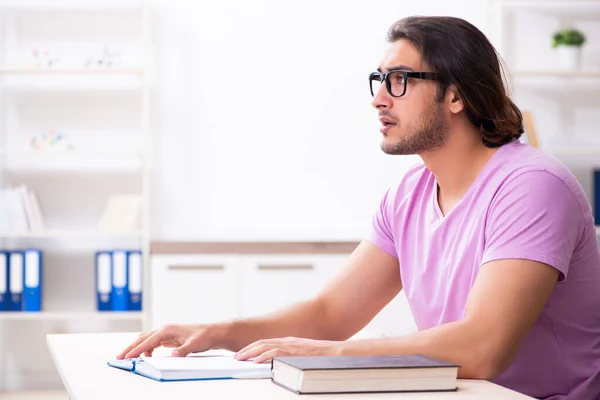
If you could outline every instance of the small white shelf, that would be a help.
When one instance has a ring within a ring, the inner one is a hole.
[[[139,90],[143,87],[142,83],[144,75],[143,71],[136,69],[116,69],[112,70],[88,69],[33,69],[6,69],[0,70],[0,78],[5,89],[14,92],[51,91],[75,91],[79,90],[92,91],[134,91]]]
[[[529,11],[550,16],[559,17],[565,19],[594,20],[600,18],[600,2],[595,0],[504,0],[496,0],[496,4],[500,4],[506,9],[517,11]]]
[[[563,92],[567,91],[590,92],[594,93],[600,90],[600,71],[569,71],[547,70],[517,70],[512,72],[511,77],[514,84],[518,84],[519,88],[525,88],[541,90],[552,90],[557,89]]]
[[[542,146],[541,150],[550,154],[557,156],[582,157],[600,157],[600,148],[595,147],[579,148],[543,148]]]
[[[76,237],[85,238],[141,238],[143,232],[139,231],[128,233],[110,232],[106,232],[90,230],[45,230],[43,231],[20,232],[4,233],[0,233],[0,238],[78,238]]]
[[[52,311],[30,312],[4,312],[0,312],[0,321],[5,320],[55,320],[59,321],[104,320],[110,321],[115,320],[142,320],[143,316],[143,312],[118,312],[78,311]]]
[[[16,171],[34,171],[38,172],[77,171],[143,171],[145,159],[143,151],[102,151],[58,150],[54,151],[16,150],[4,148],[0,148],[0,162],[5,170]]]
[[[571,79],[576,78],[595,78],[600,80],[600,71],[587,71],[583,70],[579,71],[553,70],[517,70],[512,72],[513,77],[544,77],[563,78],[567,78]]]
[[[105,11],[138,9],[144,6],[145,0],[102,0],[101,2],[80,0],[0,0],[0,10],[28,10],[33,9],[37,11],[42,10],[56,11],[73,10]]]
[[[47,75],[51,76],[56,75],[70,75],[74,76],[81,75],[89,75],[93,76],[102,75],[123,75],[127,76],[132,75],[143,76],[145,72],[141,69],[129,68],[70,68],[66,69],[62,68],[0,68],[0,74],[5,75]]]

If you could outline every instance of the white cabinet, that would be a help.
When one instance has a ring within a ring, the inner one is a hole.
[[[237,257],[224,255],[180,255],[178,256],[153,256],[151,261],[152,269],[152,277],[150,305],[151,309],[151,321],[152,329],[168,323],[207,323],[238,317],[238,300]]]
[[[152,274],[150,308],[150,328],[156,328],[168,323],[193,323],[212,322],[263,315],[305,299],[311,298],[342,270],[349,255],[345,254],[200,254],[196,255],[152,255]],[[392,336],[406,334],[417,330],[404,294],[401,293],[372,320],[364,330],[369,336]]]
[[[348,256],[342,255],[256,255],[241,257],[240,270],[242,278],[240,309],[241,316],[246,317],[260,315],[271,312],[291,304],[313,297],[343,265]]]

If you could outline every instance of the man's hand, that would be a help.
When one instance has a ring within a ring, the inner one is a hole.
[[[236,353],[235,358],[239,360],[246,360],[254,357],[254,362],[261,363],[271,359],[276,356],[326,356],[337,355],[338,349],[342,342],[336,341],[316,340],[292,337],[285,338],[265,339],[257,341],[247,346]]]
[[[212,332],[210,325],[176,325],[166,325],[157,330],[142,333],[134,342],[117,355],[117,359],[130,358],[139,357],[142,353],[146,356],[152,356],[153,350],[158,347],[162,346],[164,347],[175,348],[172,352],[172,356],[177,357],[183,357],[190,353],[205,351],[213,347],[215,336]]]

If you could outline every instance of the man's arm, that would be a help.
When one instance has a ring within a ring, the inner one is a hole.
[[[350,256],[344,269],[313,299],[298,303],[284,309],[265,316],[229,322],[224,324],[223,342],[219,343],[220,347],[237,350],[259,339],[290,336],[315,339],[334,340],[345,340],[360,330],[389,302],[401,291],[401,284],[398,260],[369,242],[363,241]]]
[[[400,354],[422,354],[460,364],[459,377],[474,379],[492,379],[508,367],[516,355],[520,344],[540,314],[558,279],[559,271],[545,264],[521,259],[504,259],[490,262],[481,267],[467,301],[465,316],[462,320],[441,325],[402,337],[367,340],[354,340],[342,342],[318,341],[290,337],[264,340],[253,343],[236,354],[236,358],[243,360],[254,357],[255,362],[261,362],[276,356],[313,355],[377,355]]]
[[[167,325],[155,331],[142,333],[139,338],[119,353],[116,358],[133,358],[143,354],[150,356],[155,348],[162,346],[175,348],[172,354],[176,356],[185,356],[190,353],[203,351],[213,348],[223,348],[235,351],[261,339],[288,336],[318,339],[337,340],[347,339],[366,325],[401,289],[398,259],[366,241],[360,244],[351,255],[342,271],[313,299],[301,302],[265,316],[212,324],[182,325]]]
[[[462,320],[442,325],[402,337],[377,340],[347,341],[340,346],[339,353],[347,355],[365,355],[418,353],[462,364],[458,375],[463,378],[482,379],[492,379],[510,366],[518,350],[520,344],[540,314],[558,280],[559,271],[545,264],[521,259],[494,260],[482,266],[467,300],[465,316]]]

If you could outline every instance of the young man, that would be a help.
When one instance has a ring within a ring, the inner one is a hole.
[[[498,56],[486,37],[475,27],[459,18],[415,17],[398,20],[389,31],[390,47],[370,80],[374,106],[382,124],[382,149],[388,154],[418,154],[424,161],[409,170],[398,185],[387,190],[374,217],[372,232],[352,254],[345,269],[316,298],[263,317],[205,325],[169,325],[143,334],[117,357],[149,356],[157,346],[174,347],[174,357],[218,347],[236,351],[239,359],[254,357],[257,363],[279,355],[366,355],[418,353],[462,364],[458,375],[463,378],[488,379],[531,396],[550,399],[591,399],[600,398],[600,255],[591,209],[580,186],[568,169],[555,159],[517,140],[523,132],[521,113],[505,93]],[[368,340],[346,340],[366,325],[400,290],[404,289],[420,331],[403,337]]]

